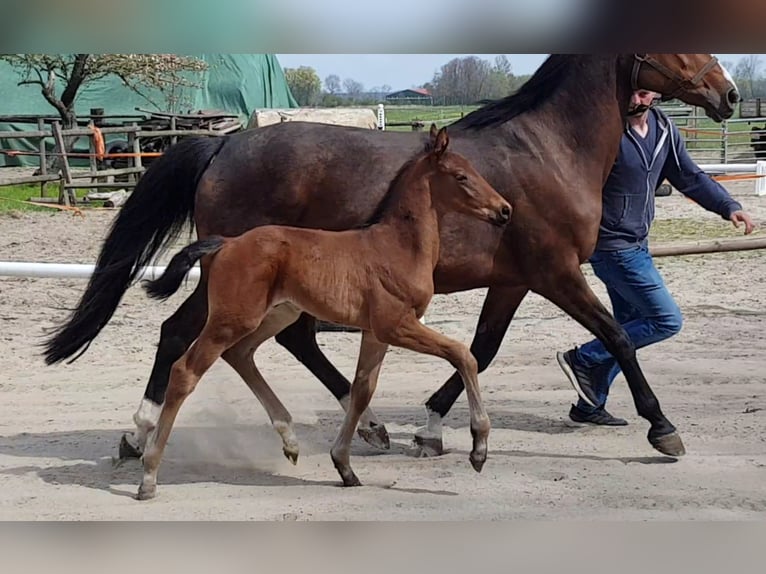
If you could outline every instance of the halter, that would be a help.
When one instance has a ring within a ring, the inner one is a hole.
[[[632,90],[640,89],[638,85],[638,78],[642,64],[647,64],[656,70],[665,77],[673,82],[676,87],[674,91],[669,95],[662,95],[661,98],[664,101],[670,100],[676,97],[682,92],[693,88],[700,84],[702,80],[713,67],[718,63],[718,59],[714,56],[690,79],[681,76],[652,57],[645,54],[642,55],[634,54],[634,63],[632,71],[631,80]]]

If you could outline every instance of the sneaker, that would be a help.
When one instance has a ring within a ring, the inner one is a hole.
[[[590,370],[579,365],[575,360],[574,356],[575,350],[573,349],[563,353],[557,352],[557,359],[561,368],[564,372],[577,393],[585,402],[595,408],[599,408],[598,398],[595,392]]]
[[[593,412],[586,412],[574,405],[572,405],[569,413],[569,417],[572,421],[580,423],[588,423],[597,425],[612,426],[625,426],[629,423],[624,419],[615,417],[605,410],[603,407]]]

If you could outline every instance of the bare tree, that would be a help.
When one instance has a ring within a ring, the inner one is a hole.
[[[751,54],[740,59],[736,66],[734,73],[735,77],[739,80],[741,84],[740,88],[744,91],[743,97],[752,98],[754,93],[754,84],[759,78],[762,63],[759,54]]]
[[[494,70],[506,76],[513,76],[512,67],[510,62],[505,54],[501,54],[496,57],[495,60]]]
[[[343,85],[346,93],[354,99],[360,96],[364,92],[364,88],[363,84],[351,78],[347,78],[343,81]]]
[[[325,89],[329,94],[334,95],[338,94],[341,90],[341,81],[339,76],[335,74],[331,74],[326,77],[324,81]]]
[[[473,104],[487,97],[487,92],[492,68],[488,61],[473,56],[462,58],[456,58],[443,65],[431,83],[433,87],[433,95],[437,100],[449,104]]]

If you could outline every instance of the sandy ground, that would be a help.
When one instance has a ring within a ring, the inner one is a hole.
[[[0,519],[213,520],[331,520],[576,519],[645,520],[766,519],[766,396],[764,392],[766,281],[766,252],[668,258],[657,261],[685,313],[685,329],[674,339],[639,352],[640,362],[668,417],[679,427],[689,455],[677,461],[657,455],[645,439],[648,424],[637,416],[622,376],[616,381],[609,404],[611,411],[629,419],[630,426],[614,429],[586,427],[571,423],[565,415],[575,395],[556,364],[555,352],[585,341],[588,333],[551,304],[535,295],[525,299],[494,363],[480,378],[492,425],[489,460],[479,475],[469,465],[470,436],[464,395],[445,422],[446,455],[433,459],[413,459],[408,448],[412,434],[424,421],[423,401],[452,373],[446,362],[400,350],[389,351],[373,406],[392,435],[392,449],[382,454],[355,437],[351,462],[365,487],[343,490],[328,453],[343,414],[333,397],[295,360],[273,341],[261,347],[256,357],[263,373],[293,415],[302,451],[297,467],[282,458],[280,442],[260,405],[226,364],[216,364],[182,408],[159,473],[159,498],[145,503],[132,499],[142,474],[137,461],[115,468],[111,462],[122,432],[133,429],[132,419],[151,367],[160,324],[191,290],[186,287],[167,303],[150,302],[137,287],[129,291],[111,322],[85,355],[74,364],[46,368],[37,348],[46,329],[61,321],[80,296],[85,281],[0,278]],[[93,263],[113,212],[101,211],[78,217],[59,212],[0,216],[0,260]],[[436,297],[426,316],[430,326],[470,343],[484,291]],[[352,333],[320,333],[324,351],[348,377],[353,373],[359,336]],[[658,200],[658,219],[685,218],[702,223],[720,222],[721,235],[731,235],[730,226],[676,195]],[[734,191],[761,223],[766,223],[766,199],[751,196],[752,182]],[[589,279],[600,296],[605,292],[588,270]]]

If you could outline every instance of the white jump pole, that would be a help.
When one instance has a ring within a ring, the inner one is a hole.
[[[95,269],[95,265],[87,264],[36,263],[24,262],[0,262],[0,276],[11,277],[89,279]],[[157,279],[167,268],[163,266],[150,266],[142,269],[138,277],[148,279]],[[195,265],[188,274],[188,279],[198,279],[200,275],[200,268]]]
[[[766,161],[758,161],[756,164],[756,175],[761,176],[761,177],[756,178],[755,188],[756,187],[755,191],[757,196],[761,196],[766,195]]]
[[[757,167],[757,163],[724,163],[722,164],[700,164],[699,167],[702,171],[707,172],[734,173],[754,173]]]
[[[378,104],[377,123],[377,130],[385,130],[385,111],[384,104]]]

